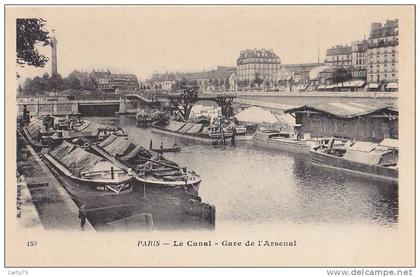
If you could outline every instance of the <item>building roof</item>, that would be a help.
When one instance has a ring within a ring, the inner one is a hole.
[[[204,71],[200,72],[180,73],[172,73],[154,74],[149,81],[153,82],[172,81],[178,80],[183,78],[195,80],[200,79],[225,79],[229,78],[232,74],[236,72],[236,67],[218,66],[217,70]]]
[[[376,23],[376,26],[381,26],[378,28],[372,28],[370,34],[369,39],[377,38],[389,36],[398,35],[398,19],[394,20],[387,20],[383,27],[381,23]]]
[[[306,105],[290,109],[283,111],[286,113],[292,113],[300,111],[317,111],[323,113],[329,114],[341,118],[352,118],[364,115],[367,115],[381,111],[391,111],[398,114],[398,110],[396,107],[384,104],[365,104],[350,102],[348,103],[321,103],[310,105]]]
[[[323,74],[328,73],[333,73],[337,71],[339,69],[337,68],[327,67],[329,68],[326,68],[319,72],[320,73],[325,73]]]
[[[365,85],[365,81],[363,80],[351,80],[341,83],[337,83],[331,84],[327,86],[322,87],[320,86],[317,88],[322,89],[322,88],[326,89],[331,88],[329,89],[336,88],[347,88],[358,87],[362,87]]]
[[[352,49],[351,46],[347,46],[337,45],[337,46],[327,49],[326,56],[346,55],[348,55],[352,53]]]
[[[368,44],[367,40],[362,40],[364,41],[357,41],[353,42],[353,52],[363,52],[367,50],[368,48]]]
[[[379,146],[394,148],[399,148],[399,144],[397,139],[388,138],[384,138],[379,144]]]
[[[247,58],[279,58],[279,57],[277,54],[276,55],[272,49],[256,49],[250,50],[252,49],[247,49],[240,52],[240,57],[237,59],[239,60]]]
[[[224,79],[229,78],[231,74],[232,74],[237,70],[232,70],[228,69],[228,70],[223,69],[221,70],[214,70],[201,72],[187,73],[183,73],[182,76],[188,79]]]
[[[321,62],[319,63],[306,63],[290,64],[284,64],[281,66],[287,67],[285,68],[294,67],[314,67],[326,65],[325,64]]]

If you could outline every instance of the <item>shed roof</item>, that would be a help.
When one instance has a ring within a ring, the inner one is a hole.
[[[311,110],[326,113],[341,118],[351,118],[363,115],[367,115],[383,110],[393,111],[398,113],[397,107],[392,106],[385,104],[366,104],[350,102],[348,103],[319,103],[311,105],[306,105],[299,107],[288,109],[283,112],[288,113],[293,113],[299,111],[307,111]]]

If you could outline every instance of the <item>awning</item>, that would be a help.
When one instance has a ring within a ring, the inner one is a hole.
[[[398,141],[397,139],[385,138],[379,143],[379,146],[394,148],[398,148]]]
[[[235,115],[236,119],[241,122],[260,123],[265,123],[274,124],[279,122],[278,118],[270,111],[257,107],[252,106]]]
[[[365,164],[372,165],[377,165],[382,157],[382,153],[380,152],[378,153],[374,151],[372,152],[364,152],[348,150],[349,151],[346,151],[343,157],[343,159]]]
[[[396,83],[388,83],[386,88],[389,89],[398,89],[398,84]]]
[[[294,77],[292,76],[280,76],[278,80],[281,81],[289,81]]]
[[[364,81],[362,80],[355,80],[351,81],[347,81],[345,82],[340,86],[340,84],[335,85],[338,87],[362,87],[364,85]]]
[[[368,86],[368,88],[371,88],[375,89],[379,87],[381,85],[377,83],[369,83]]]
[[[351,147],[350,149],[354,151],[367,152],[371,152],[378,144],[376,143],[360,141],[356,141]]]

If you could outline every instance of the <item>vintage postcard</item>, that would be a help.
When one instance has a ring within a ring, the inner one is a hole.
[[[5,168],[5,267],[415,267],[415,236],[414,105],[415,5],[325,5],[313,6],[253,5],[209,5],[45,6],[5,5]]]

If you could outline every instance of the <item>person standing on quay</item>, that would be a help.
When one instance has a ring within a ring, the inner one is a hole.
[[[85,205],[82,205],[79,210],[79,217],[81,220],[81,231],[84,231],[85,230],[86,218]]]

